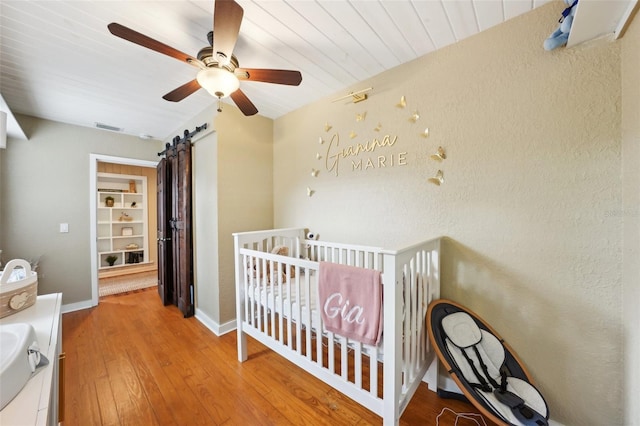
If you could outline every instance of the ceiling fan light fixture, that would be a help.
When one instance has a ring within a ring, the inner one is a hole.
[[[231,72],[225,69],[216,67],[210,67],[199,71],[196,78],[201,87],[208,91],[213,96],[219,98],[223,98],[227,97],[237,90],[239,89],[240,83],[237,77]]]

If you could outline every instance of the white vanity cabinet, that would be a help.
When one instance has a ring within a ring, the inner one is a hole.
[[[62,293],[51,294],[38,296],[35,304],[24,310],[9,316],[0,319],[0,324],[29,323],[34,327],[41,351],[50,363],[29,380],[18,395],[0,411],[0,425],[10,425],[14,426],[29,425],[47,426],[56,425],[63,420],[64,394],[64,356],[61,351],[62,339],[61,304]]]

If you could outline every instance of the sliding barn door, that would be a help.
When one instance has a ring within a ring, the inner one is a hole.
[[[193,288],[192,221],[191,207],[192,191],[191,142],[189,140],[176,143],[165,150],[166,159],[161,160],[158,166],[158,252],[159,282],[158,291],[164,305],[177,305],[186,318],[194,315]]]
[[[172,161],[172,204],[173,208],[172,225],[173,230],[172,235],[174,270],[174,274],[176,285],[176,303],[186,318],[192,316],[194,312],[193,295],[193,270],[192,237],[192,213],[191,209],[192,191],[191,142],[188,140],[177,145],[175,155]]]
[[[158,289],[159,295],[164,305],[174,304],[173,259],[173,247],[171,243],[172,233],[170,224],[172,204],[171,178],[169,163],[164,157],[158,164],[157,169],[157,237],[158,259]]]

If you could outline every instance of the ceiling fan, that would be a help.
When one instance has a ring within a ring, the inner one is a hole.
[[[229,96],[243,113],[246,117],[255,114],[259,111],[240,88],[240,80],[263,82],[296,86],[301,83],[302,77],[300,71],[272,69],[262,69],[240,68],[238,61],[233,52],[238,36],[244,12],[242,7],[233,0],[215,0],[213,20],[213,27],[215,31],[215,37],[213,31],[208,33],[208,40],[210,45],[201,49],[195,58],[149,37],[117,23],[110,23],[107,28],[114,35],[147,48],[185,62],[199,69],[196,78],[173,90],[162,97],[166,100],[176,102],[180,101],[202,88],[206,89],[210,94],[218,98],[219,104],[217,111],[221,111],[220,104],[221,99]]]

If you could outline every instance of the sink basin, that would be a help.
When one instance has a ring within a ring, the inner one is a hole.
[[[0,410],[4,408],[20,391],[40,366],[44,365],[48,362],[44,356],[40,355],[35,331],[32,325],[25,323],[18,323],[14,324],[0,325],[0,384]]]

